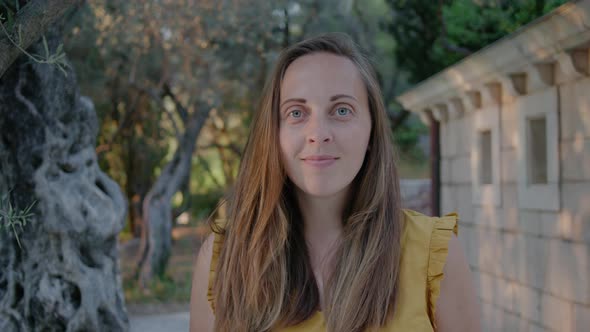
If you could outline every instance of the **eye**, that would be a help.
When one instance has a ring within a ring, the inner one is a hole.
[[[302,111],[298,110],[293,110],[288,113],[288,117],[289,116],[293,118],[301,118],[303,114]]]
[[[337,115],[341,116],[345,116],[351,113],[351,110],[349,108],[343,107],[338,107],[336,110]]]

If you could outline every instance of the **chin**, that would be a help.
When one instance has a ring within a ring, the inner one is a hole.
[[[337,185],[325,183],[316,183],[314,184],[307,184],[306,186],[298,187],[301,191],[310,196],[321,198],[325,198],[333,196],[341,193],[349,186],[346,184],[341,184]]]

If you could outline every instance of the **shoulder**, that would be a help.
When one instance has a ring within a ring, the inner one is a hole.
[[[459,217],[457,213],[450,213],[440,217],[433,217],[411,210],[404,210],[404,236],[407,242],[415,242],[426,251],[428,313],[437,330],[442,332],[451,331],[480,331],[480,322],[476,294],[466,256],[458,237],[458,227]]]
[[[403,244],[405,252],[413,257],[408,264],[420,265],[416,273],[424,273],[426,279],[427,303],[427,307],[430,320],[434,323],[438,307],[437,303],[441,292],[441,287],[448,287],[440,282],[449,280],[447,272],[449,262],[454,263],[456,259],[458,241],[455,235],[458,235],[458,217],[457,213],[453,213],[447,214],[441,217],[434,217],[428,216],[416,211],[405,209],[403,211],[404,219]]]
[[[406,261],[417,268],[416,273],[426,273],[428,290],[431,294],[429,300],[431,309],[434,309],[434,303],[437,299],[441,281],[443,277],[443,271],[449,250],[449,245],[451,240],[458,232],[458,215],[454,212],[441,217],[431,217],[412,210],[404,209],[403,212],[404,216],[403,225],[402,247],[403,255],[411,255],[412,259]]]
[[[443,272],[444,277],[440,282],[440,293],[436,303],[435,319],[438,330],[442,332],[451,331],[480,331],[481,328],[479,314],[479,306],[471,272],[466,257],[464,250],[458,238],[454,236],[450,239],[448,246],[448,254]]]
[[[210,292],[209,279],[211,262],[213,257],[214,247],[216,234],[210,234],[202,243],[198,253],[194,264],[193,273],[191,293],[190,314],[190,331],[211,331],[214,319],[213,312],[209,304],[208,297]]]

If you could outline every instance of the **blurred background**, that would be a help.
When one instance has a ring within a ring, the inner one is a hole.
[[[122,1],[88,0],[77,3],[59,19],[63,48],[81,95],[87,96],[94,105],[98,122],[98,134],[94,148],[98,165],[120,187],[128,210],[121,231],[117,236],[120,269],[126,307],[132,317],[151,314],[187,311],[190,295],[192,265],[202,239],[209,231],[207,222],[222,197],[234,183],[252,115],[266,79],[280,51],[289,45],[323,32],[344,31],[369,53],[377,71],[391,123],[406,206],[431,215],[432,208],[431,175],[431,129],[414,113],[400,105],[396,97],[432,76],[470,56],[567,2],[556,0],[365,0],[304,0],[300,1],[230,0],[225,1],[193,0],[144,0]],[[13,34],[11,27],[28,1],[0,0],[1,23]]]
[[[136,1],[127,2],[113,1],[88,1],[72,19],[64,37],[64,47],[76,71],[81,92],[94,102],[100,125],[96,150],[101,168],[120,185],[130,206],[125,228],[119,237],[124,253],[122,257],[125,293],[128,303],[151,301],[188,301],[192,258],[196,250],[195,236],[200,237],[207,232],[206,219],[235,179],[250,120],[267,75],[281,49],[304,38],[324,32],[338,31],[347,33],[370,54],[378,72],[384,98],[391,118],[393,135],[399,156],[398,165],[402,179],[421,179],[409,198],[415,207],[429,214],[430,194],[429,131],[427,126],[400,106],[395,97],[406,89],[517,29],[566,1],[482,1],[466,0],[444,1],[388,1],[378,0],[356,1],[181,1]],[[175,242],[166,272],[150,286],[150,292],[140,292],[132,278],[143,223],[142,207],[146,197],[179,149],[193,113],[202,112],[194,103],[203,98],[216,99],[191,151],[190,173],[173,188],[171,211]]]

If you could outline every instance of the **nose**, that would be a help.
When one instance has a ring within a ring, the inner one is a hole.
[[[328,124],[326,119],[322,119],[321,116],[312,116],[308,124],[308,128],[307,132],[308,142],[311,143],[319,143],[323,142],[325,143],[333,141],[333,136],[330,128]]]

